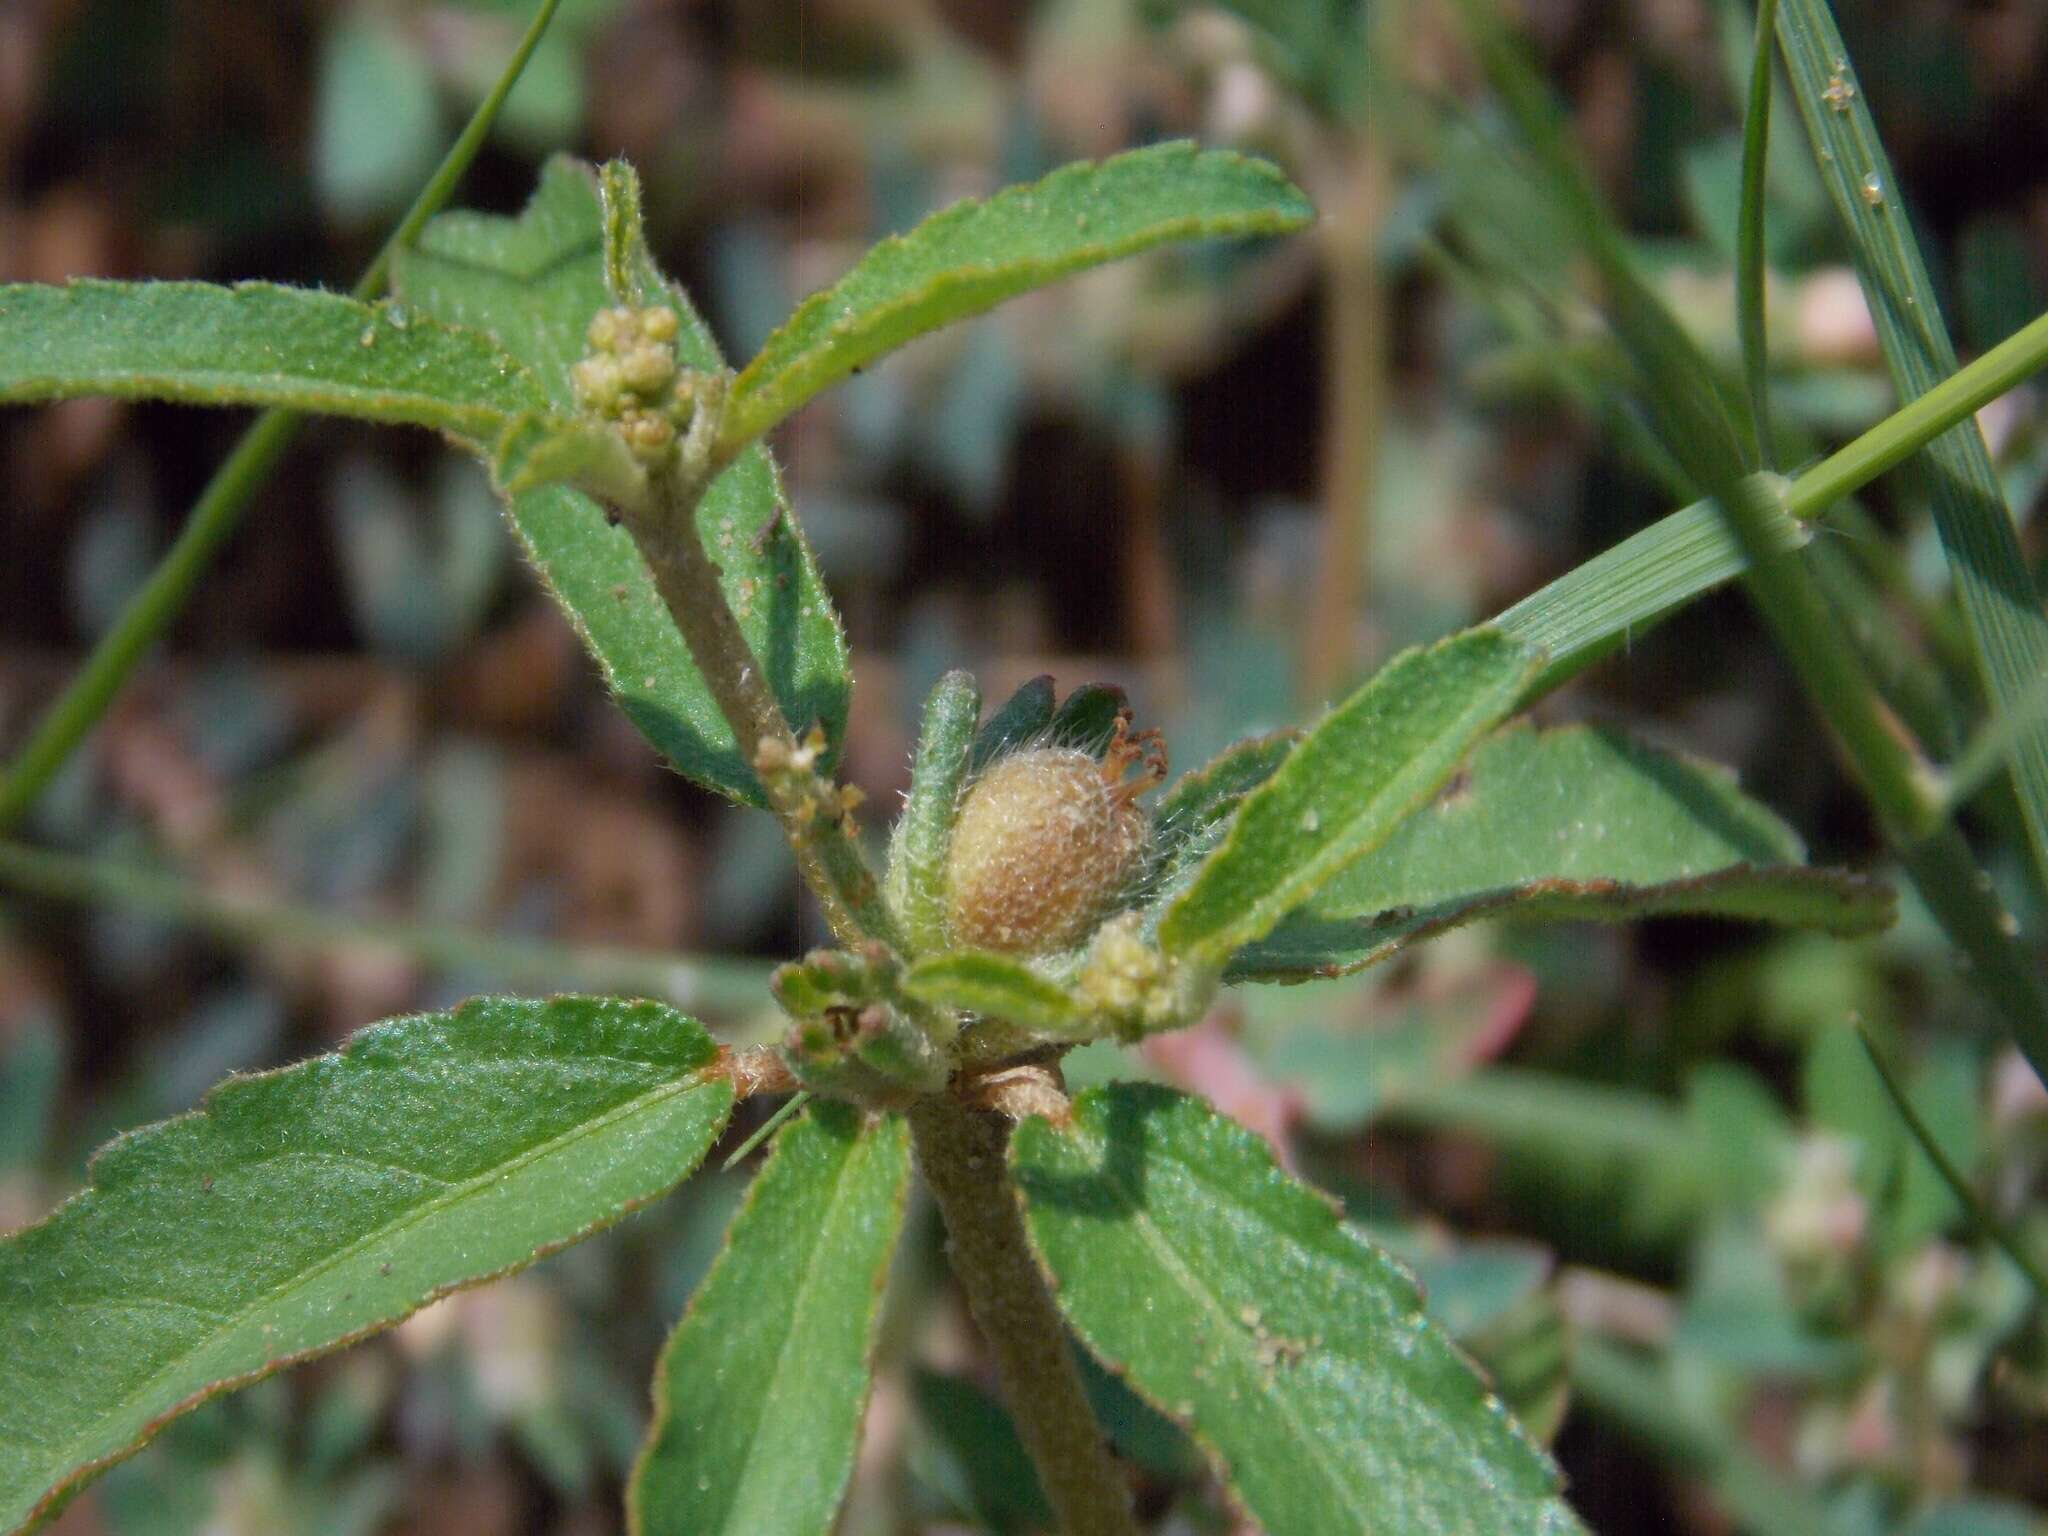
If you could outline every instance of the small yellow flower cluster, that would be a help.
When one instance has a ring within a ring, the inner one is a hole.
[[[768,792],[771,803],[783,809],[801,827],[807,827],[814,821],[845,825],[850,833],[854,830],[853,813],[866,797],[856,785],[838,785],[817,769],[828,744],[823,728],[814,725],[801,742],[793,747],[772,737],[764,738],[758,745],[753,765]]]
[[[1140,915],[1131,911],[1108,920],[1096,932],[1086,961],[1071,990],[1088,1014],[1109,1024],[1121,1038],[1135,1039],[1149,1033],[1182,1027],[1199,1018],[1213,991],[1214,975],[1181,965],[1145,941]]]
[[[617,424],[621,438],[637,458],[650,465],[662,460],[674,450],[679,422],[687,422],[696,405],[696,376],[678,368],[674,345],[680,326],[676,310],[659,305],[641,309],[618,307],[602,309],[591,320],[585,337],[591,351],[571,368],[571,381],[579,403],[587,410]]]

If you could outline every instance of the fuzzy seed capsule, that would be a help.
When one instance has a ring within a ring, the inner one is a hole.
[[[967,790],[954,823],[947,861],[947,926],[953,944],[1019,955],[1049,954],[1085,941],[1138,869],[1150,842],[1150,819],[1136,797],[1165,771],[1155,733],[1127,740],[1122,721],[1104,761],[1073,748],[1036,748],[998,758]],[[1138,779],[1126,780],[1124,771],[1136,762],[1144,767]]]

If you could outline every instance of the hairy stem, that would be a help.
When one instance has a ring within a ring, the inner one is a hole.
[[[645,510],[622,509],[623,518],[713,698],[760,777],[769,804],[783,824],[804,879],[819,900],[835,938],[848,947],[873,939],[901,949],[897,927],[853,834],[853,826],[829,780],[808,770],[809,750],[797,741],[723,592],[720,569],[707,552],[696,529],[695,511],[704,483],[680,474],[655,478],[652,499]]]
[[[949,1258],[966,1294],[972,1314],[995,1355],[1006,1398],[1065,1536],[1137,1536],[1127,1485],[1106,1445],[1084,1394],[1060,1314],[1031,1253],[1005,1158],[1009,1122],[998,1114],[970,1109],[944,1093],[922,1100],[909,1113],[916,1157],[946,1223]]]
[[[266,410],[245,433],[205,487],[173,545],[95,648],[66,689],[41,717],[0,785],[0,835],[12,829],[103,715],[139,661],[185,605],[221,546],[239,525],[243,513],[294,438],[304,417],[292,410]],[[478,150],[554,15],[560,0],[543,0],[504,71],[351,291],[354,298],[369,301],[382,292],[394,253],[412,242],[430,217],[444,205]]]

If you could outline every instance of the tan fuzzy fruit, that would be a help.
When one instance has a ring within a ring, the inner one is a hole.
[[[947,858],[948,931],[954,945],[1022,955],[1041,955],[1072,947],[1086,939],[1139,867],[1150,841],[1150,819],[1136,797],[1166,771],[1155,732],[1129,738],[1121,721],[1103,761],[1075,748],[1039,748],[1015,752],[996,761],[969,787],[954,824]],[[1133,763],[1143,765],[1139,778],[1124,778]]]

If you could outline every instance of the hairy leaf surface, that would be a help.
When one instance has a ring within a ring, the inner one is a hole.
[[[909,1165],[906,1121],[896,1116],[867,1121],[848,1105],[822,1101],[782,1133],[728,1235],[727,1244],[664,1351],[655,1386],[655,1417],[629,1492],[629,1528],[638,1536],[810,1536],[829,1531],[852,1467],[869,1381],[884,1279],[901,1225]]]
[[[595,501],[561,485],[521,492],[510,503],[511,520],[531,559],[576,626],[630,719],[675,766],[696,781],[745,801],[761,803],[753,772],[697,670],[627,530],[609,526]],[[464,212],[441,215],[395,263],[394,283],[406,303],[440,318],[486,330],[531,368],[557,410],[575,407],[567,370],[583,355],[587,322],[606,302],[601,210],[590,167],[560,156],[546,165],[534,196],[517,220]],[[844,724],[850,680],[844,638],[809,549],[786,509],[778,476],[764,449],[741,453],[699,502],[696,525],[709,553],[722,569],[724,591],[792,726],[801,731],[817,720],[835,741]],[[723,366],[709,332],[679,291],[664,283],[662,293],[682,319],[676,352],[685,368],[711,369]]]
[[[1082,1094],[1066,1129],[1037,1118],[1019,1125],[1011,1150],[1033,1242],[1056,1282],[1059,1304],[1092,1350],[1155,1404],[1188,1425],[1261,1528],[1296,1536],[1397,1532],[1419,1536],[1508,1536],[1582,1530],[1558,1494],[1559,1477],[1543,1451],[1518,1428],[1440,1327],[1426,1316],[1418,1287],[1401,1267],[1340,1222],[1330,1202],[1278,1169],[1263,1141],[1194,1099],[1150,1085],[1122,1084]]]
[[[1304,736],[1261,786],[1244,797],[1224,837],[1167,912],[1158,932],[1164,950],[1221,963],[1236,948],[1262,937],[1350,863],[1372,851],[1443,784],[1475,741],[1509,713],[1542,656],[1494,630],[1481,627],[1397,656]]]
[[[0,1243],[0,1531],[20,1529],[72,1487],[211,1395],[392,1324],[435,1296],[521,1267],[616,1220],[689,1174],[723,1126],[733,1097],[709,1036],[693,1021],[659,1004],[565,997],[549,1002],[482,998],[450,1012],[399,1019],[361,1032],[340,1053],[220,1086],[198,1112],[120,1137],[94,1160],[91,1186],[41,1223]]]
[[[1806,868],[1804,846],[1790,826],[1739,790],[1730,774],[1718,767],[1654,750],[1608,730],[1576,727],[1542,732],[1513,727],[1476,749],[1464,774],[1448,793],[1404,823],[1382,847],[1341,874],[1267,938],[1236,955],[1229,971],[1237,979],[1297,980],[1352,971],[1389,957],[1403,947],[1480,917],[1499,916],[1524,920],[1625,919],[1679,913],[1773,922],[1855,936],[1885,927],[1893,916],[1893,894],[1882,884],[1844,872]]]
[[[91,395],[213,406],[271,406],[435,429],[484,446],[515,417],[547,403],[534,376],[481,332],[411,317],[402,306],[366,303],[334,293],[259,283],[224,286],[187,282],[133,283],[79,280],[65,285],[0,285],[0,402],[44,401]]]
[[[1269,164],[1226,152],[1207,152],[1177,141],[1060,169],[1038,182],[1006,189],[986,201],[963,201],[871,249],[841,280],[806,300],[770,338],[737,379],[720,438],[731,449],[758,437],[822,390],[910,339],[1087,268],[1176,240],[1281,233],[1303,226],[1313,215],[1306,198]]]

